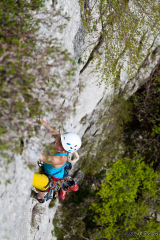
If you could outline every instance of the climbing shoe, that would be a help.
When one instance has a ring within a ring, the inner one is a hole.
[[[72,191],[78,191],[79,188],[76,182],[75,185],[71,186],[68,185],[70,184],[64,183],[62,189],[63,187],[63,191],[61,188],[58,194],[60,200],[64,200],[67,193],[67,196],[69,192]]]
[[[75,183],[74,179],[71,178],[66,182],[68,186],[67,190],[68,189],[70,191],[78,191],[79,188],[78,187],[77,183]],[[63,186],[64,187],[65,186],[65,182]],[[66,190],[64,188],[62,189]]]
[[[78,191],[79,187],[78,187],[77,183],[71,187],[69,187],[69,190],[72,191]]]
[[[61,188],[58,193],[59,200],[62,200],[62,202],[65,198],[66,194],[68,195],[69,190],[63,191]]]

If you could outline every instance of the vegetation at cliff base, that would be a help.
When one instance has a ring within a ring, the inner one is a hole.
[[[110,169],[105,178],[102,182],[101,186],[98,192],[99,200],[91,205],[91,209],[95,212],[94,220],[97,225],[96,231],[97,235],[97,239],[104,237],[108,239],[127,239],[127,237],[134,240],[134,236],[130,235],[130,232],[146,232],[159,233],[160,229],[160,225],[157,221],[157,215],[160,211],[160,207],[159,174],[152,169],[151,166],[145,164],[142,157],[135,152],[132,158],[128,157],[118,158],[115,163],[113,163]],[[150,237],[144,236],[140,239],[149,239]],[[158,234],[153,239],[157,239],[159,238]]]
[[[125,130],[124,134],[125,138],[125,142],[127,147],[127,151],[131,153],[137,149],[140,154],[146,158],[145,163],[153,163],[154,169],[158,168],[160,161],[160,60],[156,67],[152,72],[148,81],[139,89],[137,91],[133,96],[132,95],[129,101],[133,103],[133,107],[132,122],[125,125]]]

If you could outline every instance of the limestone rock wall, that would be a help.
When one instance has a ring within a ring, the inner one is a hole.
[[[51,142],[53,139],[46,131],[42,125],[38,134],[34,137],[24,142],[24,148],[21,155],[15,155],[11,161],[7,162],[2,158],[0,162],[0,239],[7,240],[55,240],[54,229],[52,222],[57,207],[60,203],[57,199],[53,208],[49,208],[49,201],[43,204],[38,203],[34,198],[30,197],[33,174],[33,172],[38,170],[36,163],[43,148],[43,144]],[[97,86],[97,80],[94,73],[89,74],[94,68],[96,63],[87,67],[80,76],[79,73],[85,63],[81,63],[80,65],[77,63],[77,70],[75,80],[72,85],[72,89],[65,93],[65,97],[61,97],[57,104],[61,105],[70,104],[74,106],[75,110],[75,114],[69,115],[66,124],[59,130],[62,132],[66,130],[74,132],[84,138],[88,136],[93,136],[96,131],[100,131],[96,126],[98,111],[103,111],[103,101],[115,91],[110,85],[104,93],[105,85]],[[62,6],[64,14],[65,12],[70,16],[70,20],[62,34],[56,33],[58,38],[62,41],[64,45],[72,55],[75,60],[78,63],[79,54],[86,45],[88,37],[84,35],[84,30],[81,19],[81,11],[79,5],[78,0],[58,0],[57,9]],[[127,90],[127,97],[137,90],[140,84],[147,80],[150,73],[159,59],[159,49],[160,41],[157,40],[153,46],[153,52],[156,48],[156,52],[154,58],[150,56],[146,58],[146,62],[145,67],[138,71],[133,80],[129,82],[124,72],[121,73],[121,78],[120,89],[117,91]],[[54,124],[54,112],[46,113],[44,119],[53,126]],[[53,2],[50,0],[45,3],[47,7],[51,12]],[[51,34],[42,25],[41,34]],[[82,173],[79,172],[76,178],[77,182],[81,176],[83,178]],[[63,23],[64,19],[59,18],[59,23]],[[80,155],[85,154],[81,148]],[[88,49],[87,55],[92,49]],[[60,124],[56,123],[59,128]],[[40,94],[44,95],[44,93],[38,93]],[[74,167],[77,169],[78,165]]]

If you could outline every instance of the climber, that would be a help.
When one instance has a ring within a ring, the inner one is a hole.
[[[35,198],[41,203],[42,203],[49,200],[50,199],[54,198],[54,199],[58,197],[59,190],[62,188],[67,194],[71,190],[75,190],[73,191],[77,190],[69,187],[71,187],[74,185],[76,185],[78,187],[75,183],[75,181],[69,176],[68,175],[70,168],[71,170],[72,164],[70,163],[76,162],[79,160],[79,156],[77,152],[74,152],[72,155],[72,159],[71,157],[71,153],[68,154],[68,161],[65,167],[64,168],[64,176],[63,180],[59,179],[55,181],[54,180],[53,181],[54,177],[51,178],[44,174],[43,167],[43,165],[40,161],[38,164],[41,169],[40,168],[41,173],[34,173],[33,178],[32,186],[35,187],[38,192],[46,192],[43,194],[46,194],[44,198],[45,199],[39,199]],[[60,198],[60,200],[64,200],[62,199]],[[47,191],[47,195],[46,193]]]
[[[50,133],[54,136],[55,140],[55,141],[51,143],[49,147],[43,151],[40,157],[40,161],[44,162],[43,163],[43,168],[45,176],[46,175],[54,181],[61,181],[65,177],[64,172],[65,174],[65,168],[68,162],[67,160],[68,156],[69,153],[73,153],[77,151],[81,146],[81,141],[80,137],[76,134],[68,132],[64,134],[60,134],[57,130],[54,129],[49,125],[41,118],[42,123],[46,129],[50,131]],[[74,191],[78,191],[78,185],[73,181],[72,180],[73,186],[68,185],[68,191],[64,186],[59,192],[59,198],[60,200],[64,200],[66,195],[70,190]],[[38,202],[43,202],[46,191],[44,192],[38,192],[37,197]]]

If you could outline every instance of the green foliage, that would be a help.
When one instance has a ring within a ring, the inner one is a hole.
[[[51,208],[53,208],[55,205],[55,201],[56,203],[55,199],[52,199],[50,202],[48,207]]]
[[[138,151],[142,156],[145,156],[145,161],[149,163],[150,162],[154,163],[155,170],[160,160],[159,155],[160,157],[160,135],[159,137],[160,129],[160,95],[159,93],[160,83],[159,79],[160,75],[160,62],[152,72],[149,80],[131,97],[129,101],[133,104],[133,108],[132,119],[131,123],[125,125],[125,129],[124,136],[126,146],[128,152],[133,152],[136,148]]]
[[[92,204],[92,210],[94,210],[96,214],[94,221],[101,227],[97,229],[98,235],[97,239],[104,237],[108,239],[126,239],[130,232],[131,231],[138,232],[136,231],[145,232],[145,231],[152,232],[159,232],[160,228],[160,224],[157,224],[156,219],[156,212],[160,212],[160,206],[157,201],[160,197],[157,191],[157,183],[159,176],[153,169],[144,163],[143,158],[135,152],[133,158],[125,157],[127,158],[120,158],[113,164],[102,183],[100,188],[97,194],[98,194],[100,198],[98,202]],[[148,239],[147,237],[140,239]],[[159,239],[156,237],[153,239]]]
[[[97,181],[97,176],[87,175],[89,176],[85,176],[85,178],[82,182],[77,192],[70,192],[68,196],[66,196],[66,198],[62,203],[62,207],[61,211],[57,211],[56,215],[54,218],[53,222],[55,230],[55,234],[58,240],[60,240],[65,239],[65,235],[66,236],[70,239],[76,240],[74,239],[80,240],[84,237],[91,239],[91,234],[92,230],[95,226],[95,223],[92,221],[93,215],[91,210],[89,210],[89,207],[91,203],[95,197],[95,193],[93,187],[92,189],[92,184],[95,179],[97,182],[97,186],[100,182],[99,178]],[[104,172],[100,173],[99,172],[99,176],[104,176]],[[60,215],[60,212],[62,212],[62,215]]]
[[[64,237],[64,231],[63,230],[59,228],[60,222],[57,218],[56,221],[54,218],[53,221],[55,236],[56,236],[58,240],[63,240],[64,239],[63,235]],[[53,233],[52,234],[53,236]]]
[[[153,126],[152,130],[153,134],[157,134],[160,135],[160,123],[158,126],[156,125]]]

